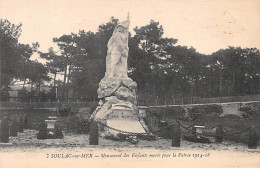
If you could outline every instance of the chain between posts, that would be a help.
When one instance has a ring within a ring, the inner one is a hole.
[[[225,128],[223,126],[223,129],[227,132],[226,135],[230,135],[241,134],[246,132],[250,130],[252,127],[249,127],[241,131],[237,132],[231,132]],[[193,124],[187,127],[185,127],[179,123],[179,120],[178,123],[180,126],[181,127],[187,130],[192,131],[190,128],[196,124]],[[207,131],[212,130],[215,128],[217,128],[217,124],[216,126],[211,127],[213,128],[207,129]]]
[[[230,135],[241,134],[249,131],[249,129],[250,131],[252,127],[248,127],[250,128],[247,128],[241,131],[237,132],[231,132],[225,128],[222,128],[227,132],[226,135]]]
[[[149,132],[144,133],[140,133],[124,131],[114,128],[105,124],[101,122],[96,122],[99,124],[112,130],[132,135],[147,135],[163,131],[164,130],[166,130],[172,127],[174,125],[170,125],[161,129]],[[250,130],[253,127],[249,127],[241,131],[237,132],[232,132],[227,129],[228,128],[223,127],[223,129],[224,129],[226,133],[224,134],[229,135],[241,134],[246,132]],[[178,120],[177,123],[181,128],[182,128],[189,131],[192,131],[191,127],[193,127],[196,123],[190,125],[186,127],[182,125]],[[24,125],[19,122],[17,122],[8,118],[6,119],[8,120],[19,125]],[[46,129],[33,128],[35,129],[45,131]],[[212,130],[218,126],[215,126],[210,129],[207,130]],[[40,119],[28,117],[29,118],[33,119],[40,120]],[[72,130],[76,130],[78,129],[74,129]],[[32,124],[31,126],[33,126]]]
[[[177,122],[181,128],[185,129],[186,130],[191,131],[193,130],[189,129],[195,125],[195,123],[190,125],[187,127],[183,126],[178,120]]]
[[[129,134],[132,135],[147,135],[163,131],[164,130],[171,128],[173,125],[170,125],[161,129],[154,131],[143,133],[139,133],[133,132],[123,131],[109,126],[101,122],[96,121],[98,122],[97,123],[103,126],[113,130],[116,131],[123,133]]]

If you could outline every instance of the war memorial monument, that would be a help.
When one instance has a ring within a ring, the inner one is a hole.
[[[146,126],[138,114],[137,101],[136,91],[137,89],[137,84],[132,79],[128,77],[127,72],[127,61],[129,49],[128,45],[129,23],[130,25],[129,14],[127,20],[119,23],[115,28],[111,37],[108,42],[107,47],[106,66],[106,70],[104,78],[100,81],[98,91],[99,105],[92,115],[91,118],[95,121],[103,123],[103,124],[116,129],[127,132],[140,133],[144,133],[148,131]],[[118,131],[114,131],[110,129],[105,128],[101,130],[101,135],[117,137]]]

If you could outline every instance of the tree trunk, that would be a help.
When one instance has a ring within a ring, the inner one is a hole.
[[[62,95],[62,99],[65,100],[66,100],[65,94],[66,92],[66,85],[67,71],[67,62],[66,65],[64,69],[64,75],[63,86],[62,91],[63,89]]]
[[[234,71],[232,74],[232,95],[235,95],[235,77],[236,75]]]
[[[56,75],[57,73],[55,71],[54,76],[54,90],[56,87]]]
[[[23,89],[25,86],[26,78],[24,78]]]
[[[33,83],[31,81],[31,93],[33,90]]]
[[[223,72],[221,68],[220,70],[219,83],[219,95],[222,96],[223,95],[222,90],[223,92]]]
[[[191,86],[191,104],[193,104],[193,100],[194,88],[193,81],[192,79]]]
[[[66,85],[66,95],[67,99],[66,100],[70,99],[69,98],[69,87],[68,86],[70,78],[71,70],[71,65],[69,65],[69,71]]]

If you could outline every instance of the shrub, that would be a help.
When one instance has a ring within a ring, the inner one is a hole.
[[[147,114],[145,118],[144,117],[144,121],[146,125],[150,131],[153,131],[158,129],[158,123],[161,118],[162,114],[161,108],[149,108],[151,109],[147,110]]]
[[[233,114],[227,114],[222,117],[222,118],[230,120],[238,120],[242,119],[239,115]]]
[[[59,118],[58,120],[55,124],[61,129],[67,132],[70,132],[84,134],[88,134],[90,129],[90,121],[87,119],[85,119],[81,116],[70,116],[72,117],[67,117]]]
[[[183,118],[185,114],[185,109],[183,107],[179,106],[166,106],[166,107],[150,108],[149,108],[148,112],[147,112],[149,116],[154,116],[161,120],[162,119],[167,118],[176,119]]]
[[[183,119],[185,114],[185,109],[183,107],[179,106],[168,106],[164,108],[164,116],[168,118],[175,119]]]
[[[0,91],[0,101],[8,101],[8,100],[10,97],[8,90],[9,89],[5,89],[3,87]]]
[[[190,109],[188,109],[188,115],[191,119],[192,120],[200,120],[203,116],[204,115],[216,116],[220,116],[223,111],[222,106],[220,105],[213,104],[215,105],[199,105],[195,106]]]
[[[19,98],[21,102],[27,102],[28,98],[27,100],[28,92],[24,87],[23,89],[19,90],[18,93],[18,100]]]
[[[260,116],[260,103],[246,103],[248,104],[244,104],[238,109],[243,112],[242,117],[246,119],[255,119],[255,118]]]
[[[58,106],[59,116],[64,117],[66,117],[70,115],[71,111],[71,107],[67,104],[60,104],[60,106]]]
[[[97,103],[93,103],[91,104],[90,105],[90,114],[92,114],[96,109],[99,105]]]
[[[162,118],[164,113],[164,109],[162,108],[149,108],[147,111],[148,116],[154,116],[158,118]]]

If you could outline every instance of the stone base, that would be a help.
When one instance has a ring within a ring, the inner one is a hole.
[[[47,139],[63,139],[64,135],[63,137],[63,134],[61,130],[56,131],[58,130],[53,131],[55,130],[39,130],[39,132],[37,134],[37,139],[42,139],[40,140]]]
[[[136,94],[136,90],[137,84],[130,78],[121,78],[105,77],[100,81],[98,91],[98,97],[99,99],[103,99],[108,97],[115,96],[120,100],[123,100],[131,103],[136,105],[137,103]]]
[[[0,142],[0,147],[10,146],[14,145],[11,143],[4,143]]]
[[[136,91],[137,85],[131,78],[104,77],[99,84],[98,92],[98,96],[100,100],[99,105],[90,118],[96,121],[101,122],[105,125],[123,131],[137,133],[146,133],[148,130],[144,123],[139,117],[137,105]],[[113,130],[106,127],[101,126],[100,129],[101,135],[107,138],[112,139],[122,139],[122,137],[127,137],[124,139],[130,139],[133,143],[137,143],[137,139],[130,134]]]

